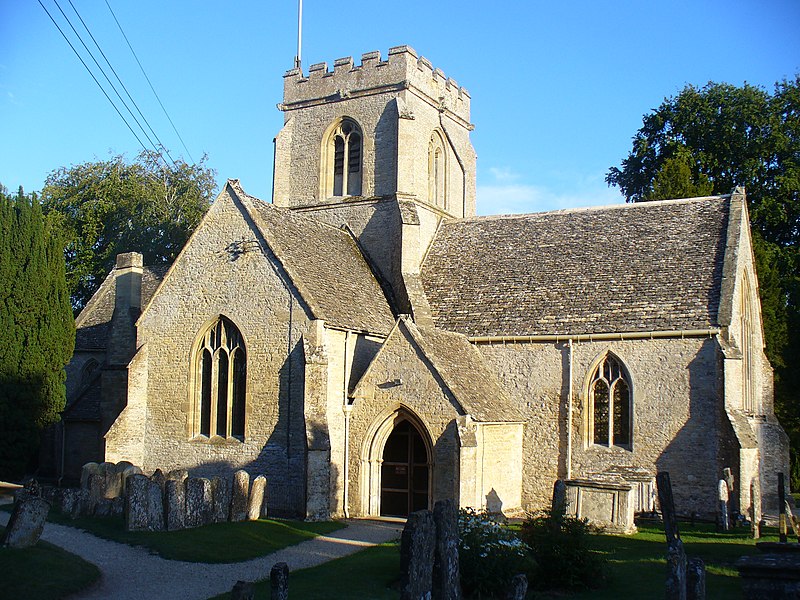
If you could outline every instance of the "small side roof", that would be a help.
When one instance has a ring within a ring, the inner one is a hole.
[[[238,198],[246,208],[274,255],[281,264],[316,318],[324,320],[328,324],[348,329],[387,335],[394,323],[394,318],[388,301],[379,283],[350,234],[297,212],[270,204],[245,193],[237,180],[228,180],[227,190]]]
[[[117,270],[115,266],[80,313],[76,319],[76,336],[75,351],[98,350],[106,350],[115,303],[115,291]],[[145,306],[155,292],[167,271],[170,265],[165,264],[153,266],[144,266],[142,276],[141,305]]]
[[[442,223],[422,269],[422,278],[436,327],[470,336],[581,334],[700,329],[717,327],[730,196],[631,204],[515,216],[483,217]]]
[[[521,422],[525,420],[493,372],[486,364],[481,354],[463,335],[447,332],[431,327],[421,328],[406,315],[402,315],[384,344],[383,348],[394,342],[398,336],[404,336],[417,347],[466,414],[481,422]],[[374,366],[379,363],[383,352],[379,351],[350,395],[354,397],[363,395]]]

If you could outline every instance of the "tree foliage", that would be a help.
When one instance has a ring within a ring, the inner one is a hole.
[[[181,161],[171,167],[165,166],[157,153],[144,151],[130,165],[119,155],[104,161],[92,162],[61,168],[50,174],[42,192],[43,206],[47,214],[57,218],[66,235],[65,254],[67,266],[67,280],[74,310],[79,311],[97,289],[113,266],[117,253],[135,251],[144,254],[145,264],[169,263],[174,259],[208,208],[216,189],[215,172],[205,166],[205,156],[198,165],[190,165]]]
[[[16,196],[10,196],[0,185],[0,478],[17,478],[29,467],[38,447],[41,429],[58,419],[65,402],[64,367],[72,355],[75,337],[74,323],[66,284],[63,245],[59,230],[52,220],[44,217],[37,196],[24,194],[21,188]]]
[[[793,79],[776,83],[773,93],[747,83],[740,87],[722,83],[710,83],[699,89],[689,85],[643,118],[643,126],[634,136],[632,150],[619,167],[612,167],[605,178],[609,184],[618,186],[630,202],[699,195],[730,193],[736,185],[745,185],[751,222],[754,232],[754,245],[768,357],[775,368],[775,411],[793,439],[793,447],[800,448],[800,281],[798,274],[800,266],[800,74]],[[794,457],[800,470],[799,454]]]

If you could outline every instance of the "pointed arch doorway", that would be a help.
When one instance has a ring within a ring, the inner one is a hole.
[[[430,508],[433,470],[433,445],[427,428],[421,420],[403,407],[386,413],[374,422],[367,435],[362,457],[362,467],[361,491],[364,510],[363,516],[404,517],[415,511]]]
[[[430,464],[427,447],[421,434],[410,421],[403,419],[396,425],[387,439],[383,452],[381,468],[381,516],[391,516],[404,517],[415,511],[427,509],[429,505],[430,475]]]

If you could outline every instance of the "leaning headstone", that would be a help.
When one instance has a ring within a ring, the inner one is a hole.
[[[460,579],[458,545],[459,540],[458,525],[458,514],[455,502],[449,499],[437,501],[434,506],[433,514],[436,536],[436,540],[432,578],[432,599],[437,600],[461,600],[462,594]]]
[[[762,514],[761,511],[760,483],[758,478],[753,478],[751,481],[751,526],[752,538],[756,539],[760,539]]]
[[[527,594],[528,584],[527,576],[524,574],[517,574],[512,578],[507,592],[505,596],[506,600],[524,600]]]
[[[232,589],[230,596],[231,600],[255,600],[255,588],[254,583],[239,580],[236,583]]]
[[[138,473],[127,478],[126,487],[125,520],[125,525],[126,531],[145,531],[149,529],[148,510],[150,480],[145,476]]]
[[[184,483],[174,480],[168,479],[165,484],[165,526],[167,531],[174,531],[184,529],[186,525],[185,521],[186,517],[186,502],[185,487]]]
[[[81,471],[80,485],[81,489],[86,489],[88,484],[88,479],[90,474],[99,474],[101,471],[99,464],[94,462],[89,462],[84,464]]]
[[[41,535],[50,506],[48,502],[40,497],[29,497],[15,502],[11,516],[7,524],[3,539],[0,545],[13,548],[25,548],[33,546],[37,543]]]
[[[566,483],[560,479],[555,481],[553,490],[552,505],[551,509],[553,516],[558,518],[564,516],[566,511],[567,497],[567,488]]]
[[[247,515],[247,520],[257,520],[261,517],[265,494],[266,486],[266,477],[263,475],[258,475],[253,481],[249,496]]]
[[[656,477],[659,501],[663,517],[667,547],[667,560],[668,570],[665,588],[665,595],[667,600],[686,600],[687,580],[687,560],[679,532],[670,479],[668,472],[659,472]]]
[[[205,478],[198,478],[190,477],[186,482],[186,527],[197,527],[209,524],[212,517],[213,501],[211,493],[211,484],[209,480]]]
[[[270,576],[271,600],[288,600],[289,596],[288,589],[289,588],[288,583],[289,571],[287,563],[281,562],[274,565],[270,572]]]
[[[719,503],[718,514],[718,525],[722,531],[728,531],[730,527],[729,522],[728,503],[729,497],[728,486],[724,479],[718,481],[718,499]]]
[[[230,519],[233,522],[244,521],[247,517],[250,484],[249,479],[249,474],[243,470],[234,472],[233,481],[231,502]]]
[[[216,523],[227,522],[229,519],[230,503],[231,499],[230,490],[230,486],[227,479],[217,476],[211,479],[211,490],[213,507],[212,512],[212,522]]]
[[[687,585],[686,596],[687,600],[705,600],[706,596],[706,571],[704,561],[699,558],[689,558],[687,564]]]
[[[401,536],[400,561],[400,600],[421,600],[430,598],[432,591],[432,578],[436,532],[433,516],[430,510],[415,511],[409,515]]]

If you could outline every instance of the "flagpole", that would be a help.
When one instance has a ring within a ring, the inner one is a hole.
[[[298,29],[297,48],[297,52],[294,63],[295,68],[300,69],[301,67],[301,55],[302,33],[302,0],[298,0]]]

